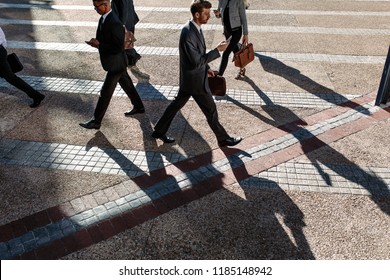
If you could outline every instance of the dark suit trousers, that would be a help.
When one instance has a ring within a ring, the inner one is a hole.
[[[131,79],[126,70],[122,72],[107,72],[107,74],[101,90],[100,96],[94,113],[94,119],[96,123],[101,123],[104,116],[108,107],[113,94],[118,83],[118,82],[129,98],[131,102],[135,108],[144,108],[143,103]]]
[[[210,127],[216,136],[218,143],[228,138],[229,136],[226,131],[223,127],[219,122],[218,118],[218,114],[216,106],[211,94],[206,93],[202,93],[192,95],[192,96],[193,98],[200,108],[205,116]],[[160,119],[157,123],[155,127],[155,131],[160,134],[165,135],[169,128],[174,118],[177,113],[187,102],[191,96],[190,94],[183,91],[179,90],[178,94],[174,100],[169,104],[164,113]]]
[[[31,98],[38,98],[42,97],[42,95],[23,80],[19,77],[15,75],[12,71],[8,62],[7,61],[7,50],[2,46],[0,46],[0,77],[3,77],[6,81],[20,90],[24,92]]]

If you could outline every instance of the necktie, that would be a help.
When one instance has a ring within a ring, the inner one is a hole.
[[[102,28],[103,22],[104,19],[102,15],[99,21],[99,30],[103,29]]]
[[[200,30],[200,33],[202,40],[203,45],[205,45],[205,41],[203,33],[201,28]]]

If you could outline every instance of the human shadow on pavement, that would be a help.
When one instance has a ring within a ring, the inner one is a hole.
[[[268,124],[287,132],[295,137],[300,143],[302,149],[306,157],[310,160],[317,170],[326,184],[331,187],[333,186],[330,175],[322,168],[321,164],[325,166],[337,174],[351,182],[359,185],[366,189],[370,194],[372,199],[380,208],[385,214],[390,215],[390,190],[386,183],[380,178],[366,171],[351,161],[342,154],[321,140],[309,130],[303,126],[306,125],[305,121],[300,119],[292,110],[286,107],[278,106],[276,110],[274,104],[257,85],[248,77],[244,77],[243,80],[249,83],[260,97],[264,100],[266,105],[261,107],[270,117],[264,116],[260,113],[230,97],[227,98],[244,110]],[[333,162],[329,160],[329,154],[334,159],[346,166],[352,167],[355,171],[351,172],[346,168],[338,168]],[[283,117],[292,121],[286,124],[279,124],[278,120],[283,112]],[[326,148],[326,153],[323,152],[313,153],[321,148]]]
[[[326,101],[338,106],[343,107],[348,107],[355,108],[357,104],[331,89],[320,84],[315,81],[307,76],[303,74],[297,69],[289,66],[285,64],[279,60],[268,56],[261,55],[256,52],[255,56],[258,60],[265,71],[281,77],[287,80],[306,91]],[[363,109],[359,112],[367,115],[370,113],[365,109]],[[329,94],[335,96],[335,98],[329,99],[324,98]]]
[[[240,219],[249,221],[248,229],[241,229],[246,233],[247,243],[251,244],[251,249],[247,249],[250,254],[242,257],[261,259],[315,259],[304,233],[303,229],[306,225],[304,219],[304,214],[288,195],[276,182],[256,176],[250,176],[247,171],[244,163],[242,159],[246,157],[250,159],[251,155],[244,151],[233,148],[231,149],[223,149],[232,168],[232,172],[244,194],[242,201],[246,210],[247,216]]]
[[[90,139],[86,145],[86,151],[89,151],[92,147],[96,147],[103,151],[113,161],[119,166],[118,175],[122,174],[127,176],[152,199],[158,197],[164,193],[179,191],[180,189],[176,180],[174,177],[166,173],[162,156],[162,154],[155,152],[151,152],[145,151],[145,155],[141,155],[148,167],[145,171],[135,164],[121,151],[111,144],[105,134],[98,130],[93,138]],[[163,182],[154,186],[151,189],[150,186],[145,187],[144,180],[145,182],[149,179],[153,179],[151,174],[155,171],[159,171],[159,178],[163,178]],[[165,188],[169,185],[169,191]]]

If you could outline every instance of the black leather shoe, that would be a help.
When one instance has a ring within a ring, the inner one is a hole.
[[[44,95],[39,96],[41,97],[35,98],[33,99],[33,103],[30,104],[31,109],[32,108],[35,108],[39,106],[40,105],[42,101],[45,97]]]
[[[171,137],[169,137],[165,135],[160,134],[156,132],[153,132],[152,135],[153,138],[162,140],[165,143],[171,143],[175,142],[175,139]]]
[[[97,123],[92,120],[90,120],[90,121],[82,123],[80,123],[78,124],[84,128],[89,129],[100,129],[101,124]]]
[[[238,144],[242,141],[242,138],[240,137],[237,138],[231,137],[228,138],[218,143],[219,147],[232,146],[234,146]]]
[[[130,116],[136,114],[140,114],[145,113],[145,109],[143,108],[133,108],[133,109],[128,111],[123,114],[126,116]]]

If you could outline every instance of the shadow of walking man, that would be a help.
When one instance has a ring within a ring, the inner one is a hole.
[[[249,213],[254,216],[250,227],[256,227],[257,237],[253,236],[256,240],[252,245],[257,247],[256,250],[257,254],[249,257],[264,259],[315,259],[304,233],[303,229],[306,225],[304,219],[304,214],[289,196],[276,182],[256,176],[249,176],[242,158],[247,157],[251,157],[251,155],[243,151],[236,149],[230,149],[227,158],[232,167],[233,174],[245,194],[245,203]]]
[[[377,204],[384,213],[390,216],[390,188],[383,180],[374,174],[368,172],[348,159],[342,154],[337,151],[321,140],[309,130],[311,129],[306,127],[306,122],[300,118],[290,109],[286,107],[278,106],[276,110],[274,103],[266,95],[249,77],[245,77],[244,81],[248,82],[264,101],[266,105],[261,107],[269,117],[265,116],[260,113],[230,97],[227,99],[254,116],[267,123],[294,136],[298,140],[305,155],[311,161],[326,184],[330,187],[334,187],[329,175],[323,167],[325,166],[340,176],[351,182],[361,186],[369,192],[373,201]],[[344,166],[352,168],[355,172],[350,172],[349,168],[340,168],[329,160],[329,154],[332,154],[332,158],[337,160],[337,162],[342,162]],[[359,114],[369,115],[368,110],[361,106],[354,107]],[[284,124],[280,124],[281,111],[283,115],[283,119],[287,119],[291,122]],[[314,153],[314,151],[326,147],[328,153]],[[347,107],[352,106],[349,100]]]
[[[298,69],[291,67],[276,59],[268,56],[261,55],[256,53],[255,55],[263,69],[268,72],[281,77],[287,80],[306,91],[334,105],[337,105],[343,107],[356,107],[355,103],[349,100],[344,96],[327,87],[323,86],[307,76],[301,73]],[[366,109],[360,112],[367,115],[370,114]],[[329,94],[333,96],[333,98],[328,98]]]

